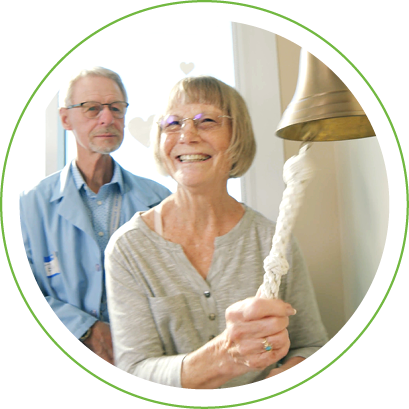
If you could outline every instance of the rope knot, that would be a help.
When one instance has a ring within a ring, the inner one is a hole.
[[[269,254],[264,260],[264,270],[267,272],[281,276],[286,274],[289,268],[289,265],[286,259],[279,255],[273,254]]]

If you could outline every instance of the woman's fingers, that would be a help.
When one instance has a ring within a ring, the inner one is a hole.
[[[282,359],[288,352],[290,345],[290,343],[287,330],[285,329],[279,333],[262,339],[246,339],[239,343],[235,343],[229,349],[229,353],[235,362],[246,365],[248,367],[255,370],[262,369]]]
[[[238,343],[245,339],[257,339],[266,337],[280,332],[289,326],[289,317],[269,317],[254,321],[248,321],[228,322],[226,328],[228,335],[232,342]]]
[[[247,321],[257,320],[266,317],[274,316],[277,317],[287,317],[295,314],[296,312],[290,304],[278,299],[251,298],[246,304],[243,309],[243,319]]]
[[[233,321],[249,321],[262,319],[262,318],[274,316],[279,317],[287,317],[295,314],[296,312],[291,305],[281,300],[266,299],[262,298],[252,297],[234,304],[226,310],[226,321],[232,320]]]
[[[244,339],[239,342],[234,342],[234,349],[237,354],[246,355],[267,353],[266,352],[281,350],[280,349],[289,347],[289,341],[288,332],[286,328],[278,333],[273,335],[262,338],[258,338]]]

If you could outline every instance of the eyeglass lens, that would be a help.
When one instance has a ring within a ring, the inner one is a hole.
[[[180,132],[182,128],[186,121],[192,120],[195,126],[199,130],[204,131],[208,131],[217,128],[221,126],[223,122],[223,117],[219,115],[215,114],[207,113],[200,113],[191,118],[182,118],[175,115],[169,115],[164,118],[160,123],[162,130],[169,133],[176,132]]]
[[[90,118],[94,118],[98,116],[103,109],[104,105],[108,106],[112,114],[116,118],[124,118],[127,108],[127,104],[123,102],[114,102],[110,104],[103,104],[96,102],[87,102],[82,104],[82,110],[85,115]]]

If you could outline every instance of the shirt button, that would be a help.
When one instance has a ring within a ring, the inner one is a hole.
[[[102,205],[102,201],[98,201],[97,203],[98,205]]]
[[[209,338],[209,341],[213,339],[214,337],[215,339],[215,335],[211,335]]]
[[[210,313],[212,314],[209,314],[209,319],[211,320],[215,320],[216,319],[216,315],[214,313]]]
[[[97,317],[97,311],[96,310],[92,310],[91,313],[94,317]]]
[[[204,294],[206,298],[209,298],[211,294],[210,291],[204,291]]]
[[[100,265],[98,264],[97,263],[95,267],[96,271],[100,271]]]
[[[102,237],[104,234],[103,232],[99,232],[98,235]]]

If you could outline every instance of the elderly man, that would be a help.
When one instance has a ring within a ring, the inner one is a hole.
[[[119,166],[109,154],[120,147],[124,136],[124,118],[128,104],[126,91],[120,78],[115,72],[101,67],[81,71],[69,84],[65,100],[65,107],[59,109],[63,127],[75,135],[77,147],[77,157],[62,170],[42,180],[37,186],[21,195],[20,204],[22,232],[27,255],[35,277],[50,306],[69,330],[89,348],[108,362],[113,363],[112,345],[105,291],[104,251],[110,237],[117,228],[126,222],[138,211],[147,210],[160,202],[171,193],[158,183],[133,175]]]

